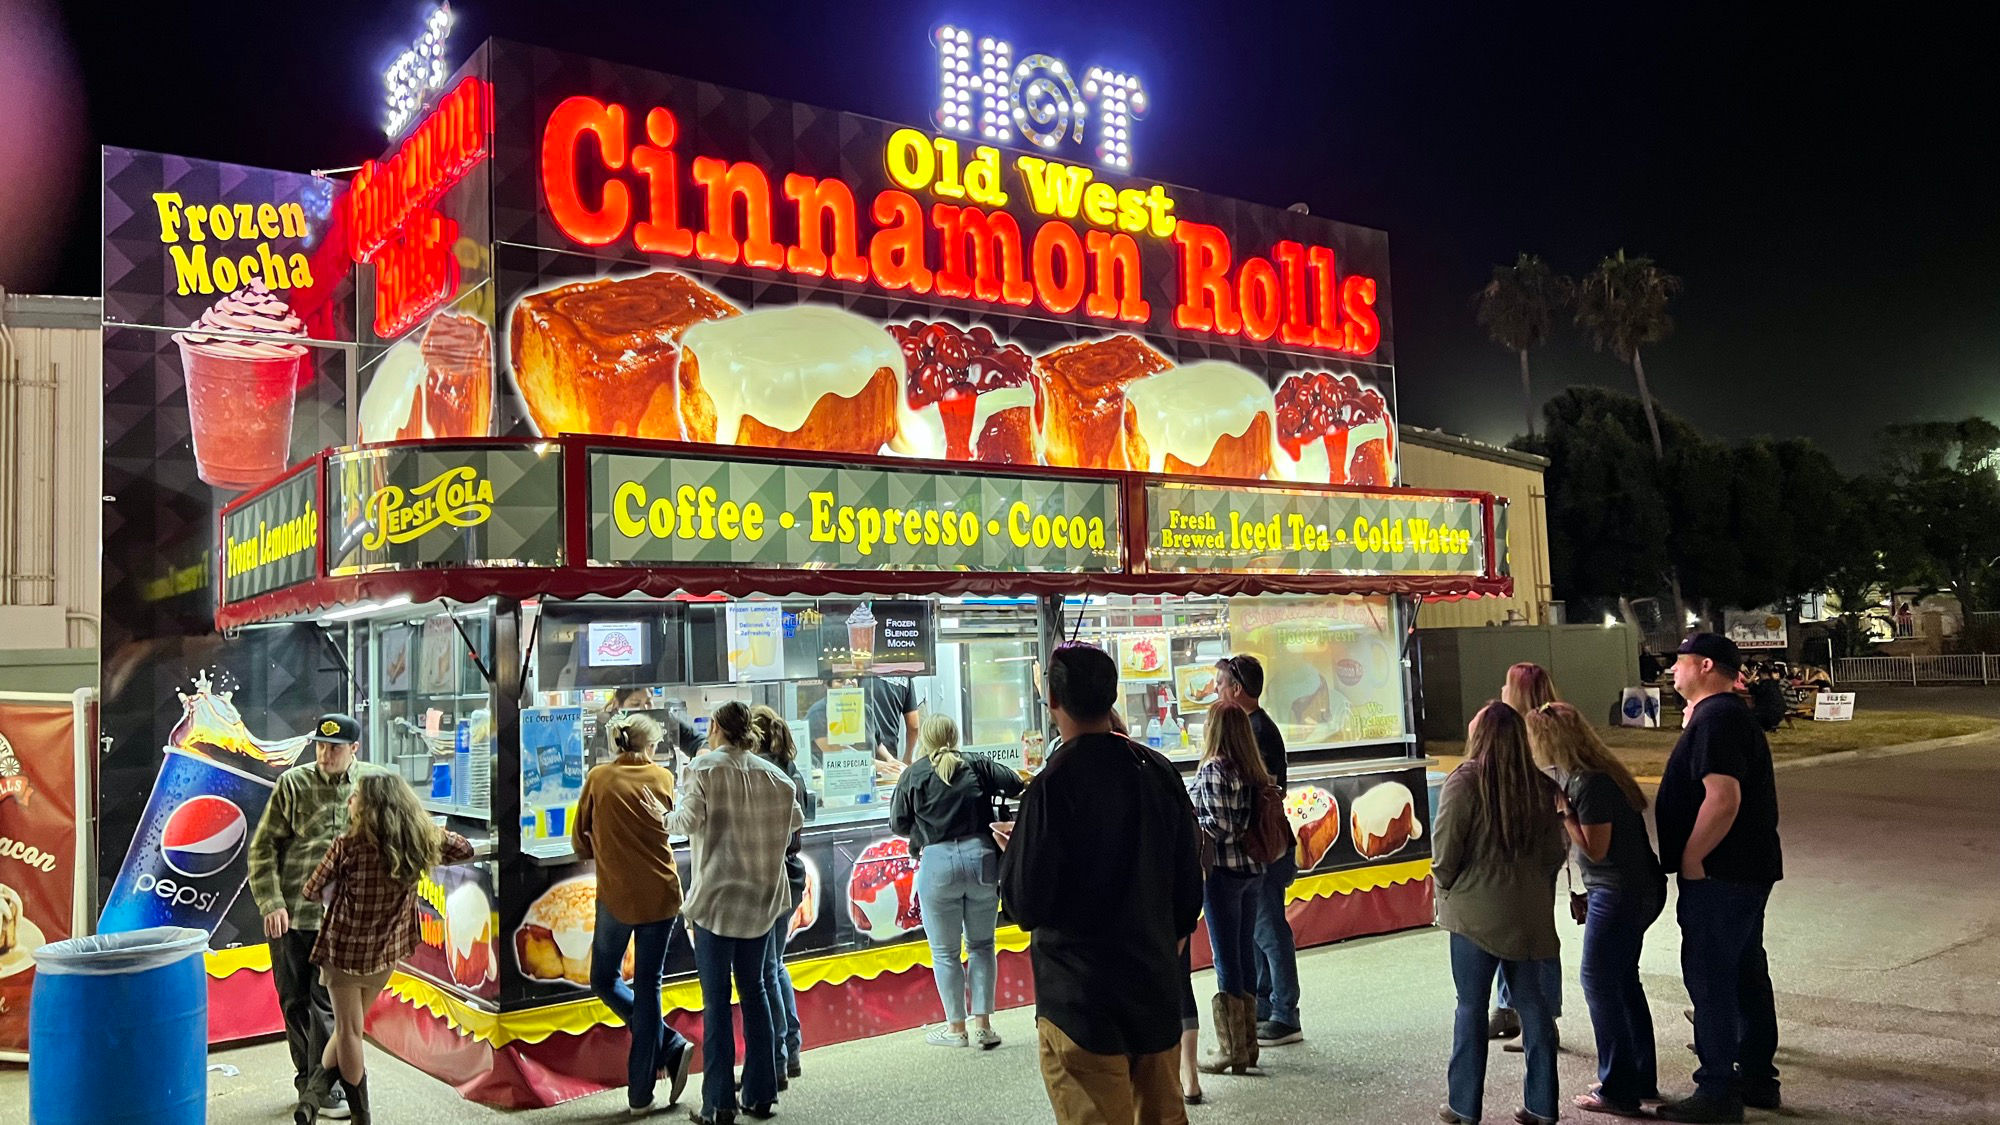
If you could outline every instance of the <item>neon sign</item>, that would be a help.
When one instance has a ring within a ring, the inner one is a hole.
[[[932,119],[945,133],[1009,144],[1016,134],[1041,150],[1055,151],[1065,142],[1082,142],[1090,116],[1086,102],[1096,102],[1093,154],[1102,165],[1122,171],[1130,170],[1132,123],[1146,111],[1147,99],[1139,77],[1101,67],[1089,68],[1080,87],[1062,59],[1046,54],[1031,54],[1015,64],[1012,45],[1004,39],[978,38],[976,58],[972,31],[948,24],[932,33],[939,64],[940,97]]]
[[[892,185],[863,200],[849,182],[681,152],[679,120],[664,106],[638,112],[581,94],[558,103],[544,125],[539,156],[544,201],[556,228],[577,244],[600,248],[626,239],[642,253],[861,283],[886,291],[961,299],[1143,325],[1152,318],[1140,239],[1166,246],[1178,261],[1178,281],[1158,296],[1172,302],[1171,321],[1180,330],[1356,355],[1372,355],[1382,339],[1376,278],[1338,270],[1334,248],[1278,239],[1265,254],[1239,254],[1222,228],[1180,218],[1173,193],[1161,185],[1121,188],[1097,180],[1095,170],[1023,153],[1004,166],[999,148],[903,128],[885,141],[882,167]],[[1008,210],[1012,189],[1024,205]]]
[[[457,259],[451,252],[459,234],[456,222],[437,213],[433,204],[489,154],[491,87],[479,78],[468,76],[446,94],[392,156],[381,162],[366,161],[356,173],[347,196],[352,260],[376,265],[375,335],[385,338],[400,335],[457,293],[459,280]]]
[[[392,138],[399,135],[415,116],[426,96],[444,87],[450,73],[445,58],[445,47],[452,23],[449,4],[441,4],[427,16],[424,32],[386,68],[383,75],[386,94],[385,133]]]

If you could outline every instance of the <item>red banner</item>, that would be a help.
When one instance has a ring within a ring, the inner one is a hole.
[[[0,695],[0,1054],[26,1052],[28,1040],[28,1010],[36,947],[71,937],[76,850],[75,703],[57,696]]]

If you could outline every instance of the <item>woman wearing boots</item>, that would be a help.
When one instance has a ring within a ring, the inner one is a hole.
[[[1270,782],[1246,712],[1220,702],[1208,710],[1203,759],[1189,788],[1198,824],[1214,846],[1214,861],[1205,876],[1205,914],[1219,990],[1211,1003],[1219,1050],[1199,1063],[1203,1072],[1242,1074],[1259,1064],[1255,1027],[1255,961],[1253,893],[1266,866],[1250,858],[1243,846],[1253,824],[1255,794]]]
[[[349,803],[349,831],[338,838],[303,887],[304,899],[326,898],[325,917],[311,955],[331,996],[335,1024],[318,1069],[309,1079],[294,1115],[299,1125],[312,1125],[330,1087],[338,1083],[345,1092],[355,1125],[368,1125],[371,1118],[363,1055],[364,1016],[398,962],[413,952],[419,937],[415,887],[432,866],[467,862],[474,851],[463,837],[434,827],[407,783],[391,772],[359,773]]]

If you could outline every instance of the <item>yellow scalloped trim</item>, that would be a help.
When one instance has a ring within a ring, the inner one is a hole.
[[[400,999],[432,1014],[463,1034],[498,1047],[517,1041],[537,1043],[556,1033],[581,1034],[596,1026],[622,1026],[622,1022],[598,999],[587,998],[499,1015],[470,1005],[425,980],[397,972],[386,989]],[[873,980],[885,973],[900,974],[930,963],[929,945],[919,941],[808,958],[787,964],[796,990],[803,991],[823,985],[836,986],[857,978]],[[1431,860],[1422,859],[1308,876],[1295,882],[1287,895],[1290,902],[1364,892],[1429,877]],[[209,953],[209,971],[212,976],[225,976],[242,968],[269,968],[268,948],[259,946]],[[700,988],[695,979],[668,983],[662,994],[663,1012],[700,1010]],[[1016,926],[1004,925],[996,931],[996,948],[1018,953],[1029,948],[1028,935]],[[218,963],[233,961],[233,966],[218,972]]]
[[[270,951],[268,945],[259,944],[210,951],[205,954],[205,968],[208,976],[219,979],[228,977],[239,971],[245,970],[269,972],[271,968]]]

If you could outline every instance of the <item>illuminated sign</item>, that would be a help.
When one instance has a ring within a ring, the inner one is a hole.
[[[320,512],[316,501],[318,473],[305,470],[275,484],[225,512],[222,518],[223,562],[222,598],[227,603],[317,578]]]
[[[335,454],[328,458],[328,573],[337,576],[371,571],[439,566],[562,565],[560,455],[517,444],[436,443],[385,447]]]
[[[1164,186],[1124,187],[1097,181],[1094,170],[1023,154],[1004,166],[999,149],[899,128],[886,137],[881,167],[892,185],[863,201],[849,182],[681,151],[682,126],[674,112],[658,105],[644,111],[578,94],[560,101],[544,123],[539,158],[544,203],[555,226],[577,244],[603,248],[626,238],[642,253],[854,282],[905,295],[925,294],[1109,321],[1144,325],[1153,318],[1153,296],[1171,302],[1171,324],[1179,330],[1361,356],[1374,354],[1382,339],[1376,278],[1341,267],[1333,247],[1278,237],[1265,253],[1241,253],[1223,228],[1183,217]],[[1166,247],[1175,259],[1177,278],[1166,292],[1148,295],[1140,239]]]
[[[1485,508],[1480,498],[1347,493],[1275,488],[1233,488],[1159,482],[1146,487],[1147,566],[1155,572],[1381,575],[1477,575],[1485,572]]]
[[[425,97],[444,86],[450,72],[445,56],[445,49],[452,23],[449,4],[441,4],[429,13],[422,34],[385,69],[383,76],[386,94],[385,133],[392,138],[399,135],[415,116]]]
[[[1016,64],[1009,41],[982,36],[975,41],[971,29],[947,25],[933,32],[939,71],[940,97],[932,118],[944,132],[1006,144],[1018,137],[1042,149],[1054,152],[1066,142],[1083,142],[1087,129],[1091,132],[1093,154],[1102,165],[1122,171],[1130,168],[1132,123],[1146,111],[1146,95],[1137,76],[1100,67],[1089,67],[1080,86],[1063,60],[1046,54],[1031,54]]]
[[[592,450],[589,456],[592,565],[665,565],[807,569],[959,570],[999,572],[1115,571],[1120,568],[1118,489],[1108,480],[1049,479],[724,461],[659,454]]]
[[[179,191],[160,191],[151,196],[158,214],[159,242],[167,246],[173,267],[176,292],[182,296],[234,291],[238,286],[259,279],[271,290],[312,288],[313,278],[306,253],[273,251],[272,241],[281,239],[301,241],[309,237],[305,209],[297,202],[190,202]],[[247,249],[251,252],[232,255],[232,249]],[[210,245],[217,250],[211,258]]]
[[[400,335],[457,294],[459,286],[459,263],[452,250],[459,236],[456,222],[437,213],[433,204],[489,155],[491,124],[491,90],[484,80],[468,76],[446,95],[388,160],[365,162],[356,173],[347,196],[352,259],[376,266],[375,335],[385,338]]]

